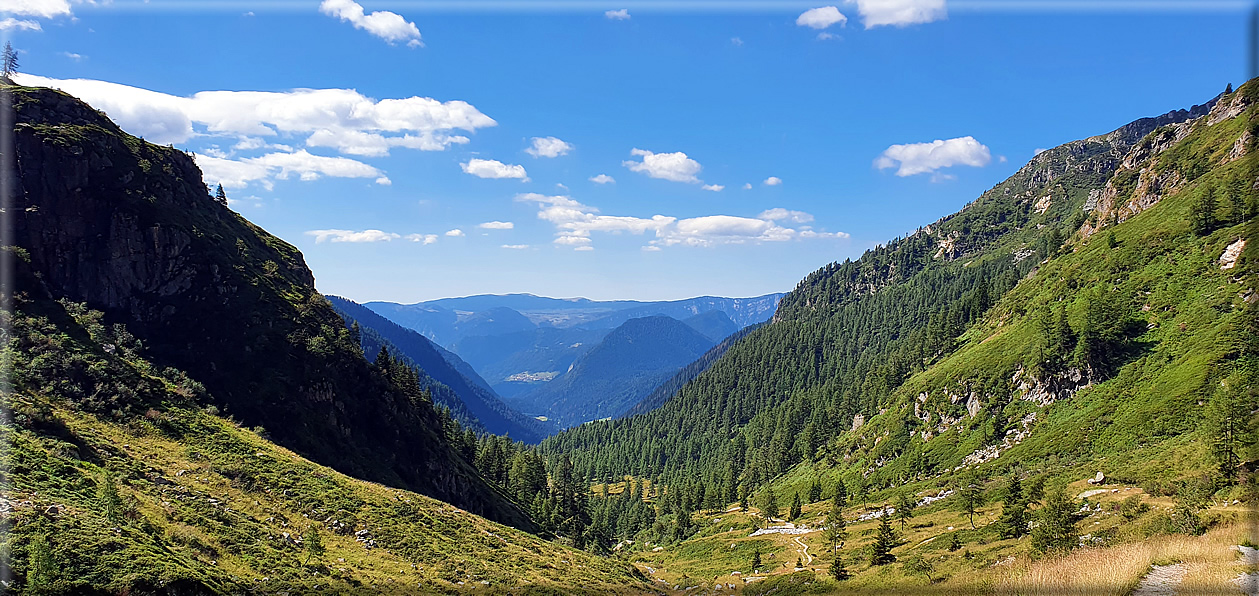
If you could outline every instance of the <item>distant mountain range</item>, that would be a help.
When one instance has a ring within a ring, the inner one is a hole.
[[[452,364],[470,366],[507,404],[524,412],[557,419],[563,426],[622,414],[667,379],[728,336],[748,326],[763,322],[772,317],[782,293],[750,298],[701,297],[672,301],[594,301],[582,298],[561,299],[520,294],[449,298],[408,305],[385,302],[367,302],[364,307],[449,349]],[[581,378],[589,370],[599,369],[602,380],[597,388]],[[625,327],[630,322],[661,317],[670,319],[653,324],[639,323]],[[682,345],[668,345],[667,341],[684,338]],[[595,359],[582,361],[588,353]],[[607,395],[613,386],[615,395]]]

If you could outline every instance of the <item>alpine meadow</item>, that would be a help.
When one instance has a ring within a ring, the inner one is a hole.
[[[846,0],[831,6],[791,3],[402,2],[341,0],[211,3],[0,0],[0,391],[0,590],[15,594],[183,595],[254,594],[871,594],[1144,596],[1259,594],[1259,91],[1258,11],[1248,2],[969,3],[951,0]]]

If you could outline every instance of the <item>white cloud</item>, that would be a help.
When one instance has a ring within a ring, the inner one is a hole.
[[[107,114],[124,129],[158,143],[183,143],[200,134],[235,134],[258,148],[268,145],[260,139],[269,137],[305,135],[304,144],[311,147],[333,147],[346,154],[372,156],[385,155],[392,146],[437,151],[469,140],[452,132],[456,129],[470,132],[498,124],[465,101],[442,101],[424,97],[375,100],[350,89],[300,89],[284,92],[230,91],[203,91],[186,98],[120,84],[88,79],[56,79],[20,74],[16,78],[24,84],[53,87],[76,96]]]
[[[500,247],[506,249],[519,250],[528,249],[530,245],[524,244],[520,244],[510,245],[505,244]]]
[[[445,236],[450,237],[461,237],[465,235],[461,229],[452,229],[446,232],[445,231]]]
[[[618,10],[611,10],[605,11],[604,16],[609,19],[614,20],[629,20],[631,17],[627,9],[620,9]]]
[[[69,59],[77,62],[82,60],[84,58],[81,54],[69,52],[60,52],[61,55]],[[3,29],[3,24],[0,22],[0,29]]]
[[[36,21],[27,19],[17,19],[9,17],[0,21],[0,31],[22,30],[42,31],[42,27],[40,23]]]
[[[496,160],[486,160],[472,157],[468,162],[460,164],[463,172],[482,178],[499,179],[520,179],[524,181],[529,181],[524,166],[505,164]]]
[[[536,157],[553,158],[564,155],[573,149],[572,145],[555,137],[536,137],[532,138],[532,146],[526,149],[526,152]]]
[[[399,234],[373,229],[359,231],[332,229],[325,230],[313,230],[305,232],[306,235],[314,236],[317,244],[327,241],[335,243],[347,242],[352,243],[363,243],[389,241],[400,238]]]
[[[602,184],[615,183],[615,179],[611,176],[604,174],[600,174],[588,179],[593,182],[598,184]]]
[[[726,188],[722,185],[712,184],[708,184],[701,187],[704,190],[708,191],[719,192]]]
[[[745,183],[742,188],[745,190],[749,190],[753,188],[753,185],[750,183]]]
[[[927,23],[947,18],[946,0],[855,0],[859,14],[866,29],[882,26],[893,26],[902,27],[914,24]]]
[[[71,16],[70,3],[66,0],[0,0],[0,14],[6,14],[48,19],[61,16]]]
[[[242,188],[251,182],[259,181],[266,188],[271,188],[273,179],[287,179],[294,175],[304,181],[315,180],[322,176],[345,178],[374,178],[377,184],[388,185],[392,182],[379,170],[371,165],[344,157],[332,157],[313,155],[304,150],[291,153],[279,152],[235,160],[203,155],[197,156],[197,164],[201,169],[208,184],[222,184],[226,188]]]
[[[604,215],[596,208],[581,203],[567,196],[548,196],[534,193],[516,195],[516,201],[536,204],[539,209],[538,218],[553,224],[556,229],[555,245],[575,247],[580,250],[592,248],[592,233],[625,233],[641,235],[651,232],[654,236],[643,250],[658,250],[663,246],[683,245],[692,246],[711,246],[723,244],[742,244],[792,240],[796,238],[846,238],[847,234],[839,233],[817,232],[808,227],[796,229],[788,228],[777,222],[804,223],[812,221],[813,217],[806,213],[778,208],[766,211],[756,218],[716,215],[683,219],[657,214],[650,218]]]
[[[744,45],[744,44],[743,40],[739,37],[732,37],[731,39],[731,43],[736,46],[740,46]]]
[[[701,183],[700,179],[696,175],[703,168],[698,162],[689,158],[684,152],[664,153],[654,153],[650,151],[634,148],[631,152],[631,156],[642,156],[642,161],[623,160],[622,165],[636,172],[644,173],[651,177],[678,182],[693,183]]]
[[[789,210],[782,208],[774,208],[765,211],[758,215],[759,219],[771,221],[788,221],[794,223],[808,223],[813,221],[814,217],[806,212]]]
[[[824,29],[836,24],[841,26],[845,25],[847,21],[847,17],[840,12],[835,6],[825,6],[822,7],[810,9],[799,15],[795,22],[799,26],[804,26],[816,29]]]
[[[782,184],[782,180],[775,176],[771,176],[763,181],[763,184],[767,186],[777,186]]]
[[[1048,150],[1049,149],[1043,148],[1037,148],[1035,149],[1034,150],[1034,156],[1038,155]]]
[[[376,11],[366,15],[363,7],[353,0],[323,0],[319,8],[321,13],[351,23],[355,28],[363,30],[392,44],[403,42],[409,47],[424,46],[419,28],[412,22],[408,22],[399,14],[387,11]]]
[[[514,223],[512,222],[494,221],[480,223],[478,227],[482,229],[491,229],[495,230],[514,229]]]
[[[842,39],[840,36],[829,32],[822,32],[817,34],[817,39],[822,41],[831,40]]]
[[[419,242],[425,245],[435,244],[438,240],[438,236],[435,234],[411,234],[404,237],[408,240],[415,242]]]
[[[901,177],[924,173],[935,173],[938,169],[959,165],[978,167],[986,166],[991,160],[990,149],[969,136],[943,140],[936,140],[929,143],[900,144],[890,146],[873,163],[878,169],[897,168],[896,175]]]

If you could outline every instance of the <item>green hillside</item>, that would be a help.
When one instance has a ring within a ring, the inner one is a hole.
[[[249,429],[207,404],[204,386],[175,369],[159,367],[146,358],[147,348],[121,325],[106,325],[102,314],[81,304],[40,294],[40,283],[22,266],[18,280],[25,290],[5,322],[10,329],[4,356],[15,383],[4,395],[0,438],[11,447],[2,454],[4,494],[0,510],[6,530],[0,540],[10,570],[9,585],[24,593],[175,594],[321,592],[344,593],[442,593],[462,591],[528,593],[641,591],[644,581],[628,565],[582,553],[485,519],[420,494],[354,479],[273,444],[261,428]]]
[[[571,429],[541,444],[544,454],[566,453],[593,477],[650,476],[683,493],[683,511],[699,512],[689,539],[632,557],[648,566],[707,583],[749,561],[751,549],[794,559],[804,543],[824,553],[825,502],[841,484],[850,498],[844,513],[853,525],[844,554],[852,587],[872,591],[922,583],[932,560],[943,566],[927,584],[956,575],[956,593],[997,590],[1004,579],[988,574],[983,586],[968,583],[969,571],[1012,557],[1027,574],[1026,556],[1075,547],[1080,534],[1093,546],[1115,545],[1167,532],[1197,533],[1241,521],[1245,509],[1220,507],[1236,500],[1253,502],[1259,330],[1255,235],[1259,82],[1254,81],[1203,106],[1133,123],[1111,133],[1051,149],[959,212],[850,262],[832,264],[812,274],[784,298],[773,321],[747,335],[653,413]],[[721,511],[742,498],[764,511],[771,490],[782,515],[798,495],[811,530],[798,545],[784,535],[748,539],[747,518]],[[881,566],[873,546],[877,523],[855,516],[898,505],[903,497],[937,519],[888,544],[903,566]],[[1105,499],[1107,510],[1077,514],[1089,478],[1102,472],[1104,493],[1124,492],[1156,510],[1134,514],[1140,525],[1104,520],[1119,513],[1121,498]],[[803,576],[763,583],[766,593],[839,590],[825,569],[834,557],[828,553]],[[971,485],[981,498],[984,524],[957,536],[973,555],[983,546],[983,565],[944,547],[964,522],[962,490]],[[1036,527],[1062,529],[1067,542],[1038,544]],[[1033,489],[1024,494],[1004,488],[1011,475]]]

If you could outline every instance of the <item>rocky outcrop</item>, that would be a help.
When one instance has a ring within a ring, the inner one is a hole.
[[[262,426],[275,441],[311,459],[356,476],[415,490],[508,523],[530,528],[527,518],[484,482],[444,439],[435,411],[406,386],[373,371],[330,304],[315,290],[313,277],[296,248],[258,228],[209,196],[193,157],[175,148],[156,146],[126,134],[102,114],[69,95],[54,90],[6,87],[14,103],[14,242],[29,254],[30,266],[53,297],[84,303],[105,313],[107,322],[124,324],[147,347],[145,356],[159,366],[181,369],[206,386],[216,406],[248,426]]]

